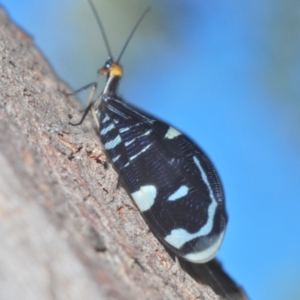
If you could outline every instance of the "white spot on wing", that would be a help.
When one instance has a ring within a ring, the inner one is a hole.
[[[168,200],[170,201],[174,201],[183,197],[187,195],[188,193],[188,189],[189,191],[188,187],[183,185],[184,186],[180,186],[178,190],[176,190],[173,194],[169,196]]]
[[[215,198],[211,187],[205,172],[201,166],[201,165],[197,157],[195,156],[193,156],[193,159],[198,168],[199,168],[202,179],[204,181],[208,188],[210,197],[212,201],[212,202],[209,209],[211,208],[214,203],[214,207],[218,206],[217,205],[217,202]]]
[[[184,256],[186,260],[187,260],[194,263],[205,263],[209,261],[214,258],[221,245],[222,241],[224,237],[225,232],[224,231],[220,233],[218,237],[214,242],[213,244],[212,244],[207,248],[201,251],[193,253],[188,254]]]
[[[133,139],[127,142],[125,142],[125,146],[127,146],[131,144],[136,141],[136,139],[140,138],[141,137],[149,135],[152,131],[153,130],[149,130],[147,131],[141,135],[136,138]]]
[[[135,159],[135,158],[147,150],[152,144],[153,143],[150,144],[143,148],[140,152],[135,155],[131,156],[130,159],[131,160]]]
[[[116,162],[120,157],[120,155],[117,156],[112,159],[112,162]]]
[[[201,230],[207,234],[210,232],[213,226],[213,221],[217,206],[217,202],[215,198],[211,187],[205,172],[201,166],[201,165],[197,157],[193,155],[193,159],[195,163],[199,169],[202,177],[202,179],[207,186],[207,187],[209,191],[209,195],[211,200],[211,204],[209,205],[208,212],[208,216],[207,223],[203,226]]]
[[[102,122],[104,123],[108,121],[109,120],[110,120],[109,116],[107,115],[106,114]]]
[[[135,127],[137,127],[141,125],[143,123],[137,123],[128,127],[120,128],[119,131],[121,133],[125,132]]]
[[[119,131],[121,133],[125,132],[131,129],[129,128],[131,127],[127,127],[123,128],[120,128]]]
[[[165,136],[163,136],[165,137],[163,138],[172,139],[182,134],[180,133],[182,132],[180,132],[172,127],[170,126]]]
[[[133,143],[133,141],[134,143],[136,139],[135,138],[127,142],[125,142],[125,146],[127,146]]]
[[[120,135],[117,135],[114,139],[108,142],[104,145],[105,149],[109,150],[112,149],[120,143],[121,143],[121,139]]]
[[[145,136],[150,135],[150,134],[152,131],[153,130],[149,130],[145,132],[142,136]]]
[[[174,247],[179,249],[182,246],[187,242],[195,238],[207,235],[210,233],[213,227],[213,221],[217,206],[217,202],[213,194],[212,189],[207,178],[206,174],[203,169],[197,157],[193,155],[193,159],[196,165],[199,169],[202,179],[207,186],[210,196],[211,202],[208,208],[208,216],[207,221],[205,225],[201,227],[199,231],[195,233],[190,233],[185,230],[181,228],[172,230],[170,234],[164,238],[165,240]],[[214,243],[211,247],[212,247],[216,244]]]
[[[144,186],[143,186],[137,191],[131,194],[133,198],[142,213],[143,212],[149,210],[153,204],[154,204],[157,193],[156,187],[152,185],[146,185]]]
[[[113,123],[111,123],[111,124],[101,130],[100,133],[102,135],[104,135],[111,130],[115,128],[115,127]]]

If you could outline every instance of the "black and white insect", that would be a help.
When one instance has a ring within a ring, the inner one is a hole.
[[[131,37],[148,10],[143,14],[131,33],[118,59],[114,62],[102,24],[91,1],[89,1],[101,30],[109,54],[109,58],[99,72],[107,76],[107,80],[103,92],[89,105],[81,121],[75,125],[81,124],[88,111],[91,110],[96,120],[100,137],[109,158],[126,189],[141,212],[150,228],[160,241],[177,256],[194,263],[204,263],[212,259],[216,254],[222,242],[225,232],[227,221],[222,185],[214,167],[204,152],[190,139],[175,128],[140,110],[124,101],[117,93],[118,84],[122,76],[122,68],[119,61]],[[96,85],[91,84],[95,89],[90,98],[94,96]]]

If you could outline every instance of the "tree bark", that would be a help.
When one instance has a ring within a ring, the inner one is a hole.
[[[105,162],[105,154],[92,122],[88,120],[81,126],[73,127],[68,124],[70,120],[80,119],[80,105],[74,97],[66,97],[64,92],[69,92],[68,87],[57,78],[28,35],[11,23],[4,12],[0,9],[0,66],[1,70],[0,91],[0,236],[1,240],[0,255],[0,299],[192,299],[246,299],[244,292],[224,273],[219,263],[214,261],[205,265],[194,265],[180,260],[182,271],[171,256],[149,230],[138,210],[123,188],[117,188],[118,177],[110,164]]]

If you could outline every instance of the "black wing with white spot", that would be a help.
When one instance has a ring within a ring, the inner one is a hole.
[[[141,111],[126,103],[114,94],[109,93],[102,96],[102,100],[97,112],[100,123],[100,136],[106,150],[113,164],[126,188],[143,214],[147,222],[153,231],[162,242],[179,256],[196,263],[203,263],[213,258],[220,246],[223,238],[227,222],[224,200],[224,195],[219,178],[211,162],[199,147],[186,136],[167,124]]]

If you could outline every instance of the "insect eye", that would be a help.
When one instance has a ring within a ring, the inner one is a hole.
[[[109,61],[108,59],[102,68],[98,70],[98,74],[106,75],[109,74],[110,71],[112,66],[112,61],[110,58]]]

